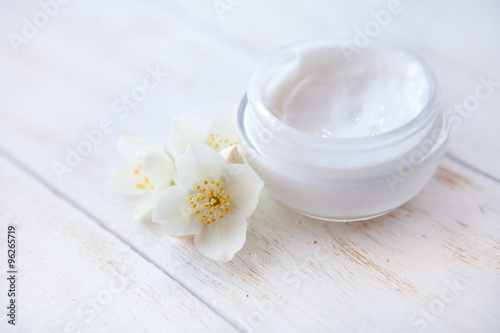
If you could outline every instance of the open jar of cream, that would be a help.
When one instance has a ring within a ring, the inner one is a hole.
[[[267,190],[278,200],[295,211],[311,217],[333,221],[351,221],[368,219],[388,213],[414,197],[432,177],[444,152],[449,131],[449,125],[443,108],[437,80],[427,66],[413,53],[391,45],[373,41],[369,46],[346,58],[343,51],[344,41],[326,37],[301,41],[279,50],[264,60],[254,73],[238,113],[238,125],[245,158],[265,182]]]

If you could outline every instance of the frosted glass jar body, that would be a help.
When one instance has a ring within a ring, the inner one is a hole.
[[[351,221],[369,219],[392,211],[418,194],[432,177],[444,152],[449,131],[448,123],[441,104],[441,98],[436,79],[424,63],[412,53],[389,45],[377,44],[362,50],[363,55],[350,61],[344,58],[341,39],[322,38],[298,42],[278,51],[266,59],[255,72],[239,110],[238,123],[245,158],[266,183],[266,188],[276,199],[297,212],[320,219],[335,221]]]

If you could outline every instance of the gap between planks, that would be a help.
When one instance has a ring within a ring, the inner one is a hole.
[[[456,164],[460,165],[494,182],[500,184],[500,180],[495,177],[468,164],[462,160],[448,153],[446,153],[445,158]]]
[[[230,325],[237,331],[239,326],[232,318],[228,318],[225,314],[221,313],[215,308],[187,286],[176,278],[167,272],[164,268],[148,255],[144,253],[125,238],[121,236],[115,231],[109,227],[93,214],[73,200],[32,170],[22,162],[17,159],[0,146],[0,155],[1,155],[35,180],[37,181],[59,198],[89,218],[101,228],[112,235],[118,240],[128,247],[146,261],[150,263],[161,272],[174,281],[192,295],[213,312]],[[500,184],[500,181],[494,177],[466,163],[447,153],[444,157],[453,163],[460,165],[469,170],[496,184]]]
[[[201,27],[205,31],[209,31],[214,35],[216,35],[230,45],[237,45],[242,49],[251,54],[251,57],[262,57],[266,55],[230,34],[226,31],[207,21],[198,18],[186,8],[174,3],[169,3],[168,6],[173,7],[186,19]],[[447,152],[444,157],[456,164],[460,165],[500,185],[500,179],[476,168],[460,159]],[[152,0],[148,0],[146,5],[146,3],[134,0],[136,4],[143,6],[143,8],[149,11],[153,11],[153,3],[158,6],[159,2]]]
[[[221,313],[210,304],[200,297],[186,285],[171,275],[165,270],[154,260],[131,243],[129,243],[127,239],[121,236],[111,228],[106,225],[98,218],[76,202],[68,197],[54,186],[40,176],[23,163],[17,159],[0,146],[0,155],[27,174],[33,179],[39,182],[43,186],[64,202],[83,214],[90,219],[105,231],[112,235],[126,246],[136,253],[147,262],[151,263],[157,269],[179,285],[213,312],[237,331],[238,331],[238,324],[230,318],[228,318],[222,313]]]

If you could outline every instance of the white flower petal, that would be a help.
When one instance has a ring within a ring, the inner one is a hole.
[[[201,230],[203,226],[199,221],[192,208],[189,204],[189,195],[188,191],[185,187],[177,186],[172,186],[167,189],[160,197],[156,206],[153,212],[153,222],[161,223],[166,229],[168,234],[175,237],[198,234]]]
[[[232,104],[226,104],[215,113],[212,124],[211,123],[210,132],[213,133],[220,134],[221,137],[228,139],[229,142],[234,143],[239,140],[237,128],[237,115],[238,105]]]
[[[133,217],[136,220],[141,220],[142,218],[151,219],[152,217],[152,212],[156,205],[163,192],[167,189],[167,185],[163,187],[153,189],[155,190],[150,190],[149,193],[139,200],[136,204],[134,208]]]
[[[177,170],[175,170],[172,176],[172,178],[173,182],[177,185],[181,184],[180,183],[178,176],[178,174]]]
[[[227,166],[228,170],[228,180],[225,189],[225,193],[229,194],[231,198],[230,200],[245,217],[249,217],[253,212],[257,206],[259,199],[259,195],[264,185],[264,181],[259,178],[258,176],[250,166],[242,164],[231,164]]]
[[[163,148],[148,146],[139,149],[136,154],[137,158],[143,159],[142,167],[150,183],[155,186],[161,186],[168,185],[171,183],[175,167],[174,163],[170,157],[166,153]]]
[[[122,155],[131,159],[135,160],[136,156],[136,152],[140,149],[146,146],[151,146],[155,147],[157,146],[141,138],[135,136],[125,135],[119,138],[116,144],[118,149]]]
[[[208,225],[205,225],[203,229],[199,234],[195,236],[194,241],[196,246],[200,252],[207,257],[214,260],[226,262],[230,260],[234,257],[234,254],[242,248],[246,240],[247,222],[243,214],[235,210],[224,215],[224,218]]]
[[[181,184],[185,182],[187,186],[199,184],[205,180],[218,180],[225,176],[226,172],[226,163],[223,157],[218,153],[206,145],[188,145],[185,153],[176,159],[176,163],[178,175],[178,179]]]
[[[111,177],[111,182],[114,187],[119,191],[125,194],[132,195],[143,195],[147,193],[147,189],[137,187],[137,184],[142,183],[143,176],[142,173],[138,174],[135,173],[135,170],[138,170],[138,164],[135,160],[127,163],[116,169],[113,173]]]
[[[227,164],[244,164],[244,160],[243,156],[240,151],[238,146],[230,146],[220,151],[220,153],[224,158],[225,159]]]
[[[171,129],[171,135],[177,154],[183,154],[186,149],[188,144],[202,144],[206,143],[207,135],[208,135],[206,123],[201,117],[191,114],[186,115],[174,118]]]

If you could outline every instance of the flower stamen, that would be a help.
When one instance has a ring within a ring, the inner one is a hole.
[[[149,188],[150,189],[154,189],[154,185],[151,184],[144,171],[142,168],[142,164],[140,162],[137,167],[133,171],[134,175],[136,175],[138,180],[137,179],[136,187],[141,189],[145,189]]]
[[[237,145],[237,142],[229,142],[229,138],[220,137],[222,136],[218,133],[211,133],[208,138],[207,141],[207,145],[219,152],[225,148],[229,147],[230,146]]]
[[[194,214],[200,216],[199,221],[208,225],[224,218],[223,212],[229,212],[229,206],[230,202],[225,199],[230,199],[230,196],[224,193],[224,189],[220,181],[212,180],[204,180],[203,183],[205,187],[198,185],[195,186],[195,191],[189,195],[188,200],[191,206],[195,209]],[[197,209],[198,205],[202,205],[203,206]]]

